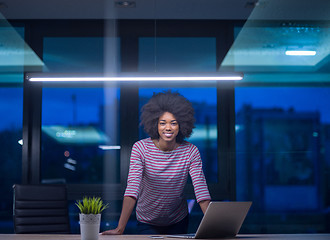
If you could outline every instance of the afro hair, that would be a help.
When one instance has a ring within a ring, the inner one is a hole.
[[[195,113],[193,108],[191,102],[177,92],[171,92],[170,90],[162,92],[156,94],[154,93],[150,100],[142,107],[141,112],[141,123],[144,127],[145,132],[153,139],[159,139],[158,126],[158,122],[160,117],[166,112],[173,114],[177,121],[179,125],[179,132],[176,138],[177,143],[182,143],[185,138],[189,138],[191,135],[193,130],[195,121],[194,115]]]

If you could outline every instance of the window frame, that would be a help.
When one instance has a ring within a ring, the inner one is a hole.
[[[138,41],[140,37],[216,37],[216,65],[218,69],[233,41],[233,21],[209,20],[204,21],[194,20],[140,20],[116,20],[117,35],[120,39],[121,45],[120,49],[122,72],[135,72],[138,68]],[[224,82],[216,82],[217,91],[218,139],[218,183],[208,184],[211,195],[213,200],[236,200],[235,145],[235,126],[234,83]],[[130,111],[120,111],[121,126],[120,131],[120,143],[121,147],[120,154],[120,184],[67,184],[69,199],[73,200],[82,197],[82,193],[87,194],[103,194],[107,199],[114,200],[121,199],[125,188],[128,171],[130,151],[133,144],[138,140],[139,108],[138,99],[139,83],[120,83],[120,109],[130,109]],[[30,83],[25,76],[24,81],[23,126],[23,139],[24,143],[22,161],[22,179],[23,183],[40,183],[41,114],[42,94],[42,83]],[[49,20],[39,21],[27,20],[26,25],[26,41],[41,59],[43,55],[43,38],[48,37],[104,37],[107,21],[95,20]],[[188,184],[186,192],[188,198],[195,198],[192,185]],[[130,119],[130,124],[124,124]]]

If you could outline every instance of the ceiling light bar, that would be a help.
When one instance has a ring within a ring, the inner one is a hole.
[[[286,55],[291,56],[314,56],[316,55],[316,51],[311,51],[303,50],[305,51],[301,50],[300,51],[294,50],[287,50],[285,53]]]
[[[99,145],[98,147],[103,150],[120,150],[121,148],[121,146],[117,146],[105,145]]]
[[[178,77],[174,76],[152,77],[153,76],[141,77],[85,77],[55,77],[57,76],[49,77],[42,77],[38,76],[34,77],[28,77],[29,81],[34,82],[103,82],[110,81],[114,82],[125,81],[235,81],[244,79],[242,75],[230,75],[226,76],[223,75],[219,76],[193,76],[195,77],[187,76],[188,77],[182,76]]]

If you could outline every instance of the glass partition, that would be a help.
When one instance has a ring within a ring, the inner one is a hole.
[[[118,183],[120,178],[119,173],[120,166],[119,161],[119,120],[118,108],[120,96],[119,88],[115,85],[85,83],[85,85],[44,85],[43,89],[42,120],[42,135],[41,182],[58,182],[86,184]],[[115,54],[119,46],[114,45],[113,52],[109,53],[106,51],[108,42],[112,39],[114,44],[119,44],[118,39],[98,37],[64,37],[58,38],[46,37],[44,41],[44,61],[48,72],[71,73],[86,73],[86,75],[105,72],[107,68],[113,69],[113,65],[108,67],[104,57],[108,54]]]
[[[23,38],[25,31],[24,27],[13,27],[0,15],[0,104],[0,114],[1,118],[0,123],[0,194],[0,233],[13,233],[12,217],[13,209],[13,194],[12,185],[21,183],[22,177],[22,146],[23,142],[22,137],[23,109],[23,77],[24,63],[27,69],[38,65],[40,61],[25,43]]]
[[[216,83],[199,83],[198,85],[183,83],[140,84],[139,93],[139,110],[147,102],[154,93],[170,90],[174,92],[178,92],[192,102],[195,112],[196,126],[191,137],[186,140],[197,146],[201,154],[203,165],[203,170],[208,184],[219,184],[218,160],[218,147],[217,124],[218,119],[217,112],[217,94]],[[139,40],[139,63],[138,68],[139,72],[154,72],[155,76],[159,72],[178,72],[182,73],[201,72],[216,72],[216,37],[159,37],[153,38],[141,37]],[[191,214],[189,227],[191,232],[195,232],[202,215],[199,206],[195,201],[192,191],[188,200],[189,210]],[[139,130],[140,139],[148,137],[141,126]]]
[[[214,37],[144,37],[139,39],[139,64],[138,68],[140,72],[159,72],[181,72],[185,73],[194,72],[216,72],[216,38]]]
[[[0,116],[2,116],[2,120],[0,122],[0,150],[1,154],[0,169],[0,193],[1,197],[0,204],[0,233],[13,233],[12,222],[12,200],[13,193],[12,188],[13,184],[20,183],[22,175],[22,127],[23,105],[23,91],[22,86],[17,87],[1,86],[0,84]],[[0,72],[0,79],[6,79],[8,75],[2,74]],[[17,81],[23,77],[15,76],[18,77]]]
[[[245,226],[245,231],[256,232],[281,233],[302,232],[308,233],[313,232],[327,232],[326,210],[329,204],[329,187],[325,183],[329,181],[330,154],[329,141],[330,111],[328,105],[330,93],[330,87],[236,87],[235,91],[236,121],[236,156],[237,176],[236,180],[237,200],[254,201],[250,216]]]
[[[120,148],[119,141],[119,135],[117,131],[119,123],[117,111],[119,100],[119,93],[117,88],[53,88],[43,88],[42,150],[41,179],[42,182],[57,182],[87,184],[97,184],[118,183],[120,178],[119,173],[119,152]]]
[[[154,71],[157,76],[157,71],[162,72],[216,72],[216,57],[215,53],[216,43],[215,38],[209,37],[158,37],[154,38],[139,38],[139,71],[142,72]],[[213,83],[204,88],[203,84],[195,87],[188,87],[186,83],[179,87],[174,84],[167,84],[167,87],[145,87],[143,84],[139,89],[139,101],[140,109],[150,98],[154,92],[161,92],[170,89],[178,92],[192,102],[195,111],[196,125],[192,135],[188,140],[198,147],[202,156],[206,178],[208,182],[213,183],[218,182],[217,138],[217,101],[216,84]],[[140,129],[140,138],[147,137],[142,129]]]

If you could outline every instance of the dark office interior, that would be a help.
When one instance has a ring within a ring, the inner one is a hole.
[[[29,1],[2,0],[0,6],[0,233],[13,233],[13,184],[63,184],[67,187],[71,233],[79,233],[78,212],[75,202],[85,196],[99,196],[111,206],[102,213],[101,231],[115,227],[119,219],[127,178],[131,147],[137,140],[148,137],[140,125],[140,109],[153,94],[168,90],[177,91],[191,101],[195,110],[196,128],[188,140],[199,148],[203,162],[203,168],[211,196],[213,201],[253,201],[252,206],[241,229],[241,233],[330,233],[330,14],[330,1],[322,0],[106,0],[33,0]],[[31,82],[28,77],[36,73],[44,77],[53,76],[115,76],[126,73],[132,75],[146,74],[156,77],[163,74],[186,76],[241,74],[244,79],[237,81],[137,81]],[[192,184],[188,180],[186,193],[190,214],[190,231],[195,231],[203,214],[196,202]],[[133,213],[125,231],[128,235],[135,233],[135,216]]]

